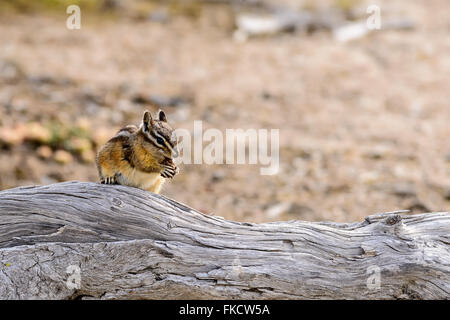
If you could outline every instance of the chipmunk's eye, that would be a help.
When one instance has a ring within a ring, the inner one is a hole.
[[[157,143],[161,145],[162,146],[164,146],[164,142],[162,138],[158,137],[156,139]]]

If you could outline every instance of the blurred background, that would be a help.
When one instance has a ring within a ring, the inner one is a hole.
[[[343,222],[360,221],[369,214],[404,209],[414,212],[450,211],[450,2],[446,0],[387,1],[337,0],[272,1],[268,0],[239,1],[61,0],[1,0],[0,5],[0,190],[34,184],[47,184],[70,180],[98,181],[95,159],[96,150],[126,124],[138,124],[145,108],[155,112],[162,107],[174,127],[192,129],[194,120],[202,120],[204,128],[280,129],[280,171],[276,176],[259,175],[259,165],[182,165],[180,174],[164,186],[162,193],[205,213],[240,221],[259,222],[296,219],[313,221],[330,220]],[[66,7],[75,3],[81,7],[81,30],[68,30]],[[381,9],[381,30],[362,29],[370,15],[366,10],[373,3]]]

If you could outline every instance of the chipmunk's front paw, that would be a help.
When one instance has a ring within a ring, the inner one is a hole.
[[[177,174],[179,173],[179,170],[174,163],[169,163],[171,164],[167,164],[163,165],[164,169],[162,173],[161,174],[162,177],[167,178],[172,178]]]
[[[102,178],[100,182],[102,183],[100,184],[115,184],[117,183],[116,178],[115,176],[110,176],[112,177],[106,177]]]

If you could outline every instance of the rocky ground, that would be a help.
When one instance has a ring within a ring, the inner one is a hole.
[[[65,25],[66,14],[22,13],[0,12],[0,189],[32,184],[47,184],[66,180],[98,181],[94,160],[96,149],[125,124],[138,123],[145,108],[155,112],[162,105],[174,127],[192,129],[194,120],[202,120],[204,128],[269,128],[280,128],[280,173],[272,176],[260,176],[259,165],[182,165],[180,174],[166,184],[162,193],[203,212],[241,221],[312,220],[357,221],[372,213],[405,209],[415,212],[450,210],[450,105],[448,97],[450,90],[450,4],[446,0],[380,2],[381,12],[393,17],[407,17],[414,22],[413,30],[381,30],[349,42],[336,41],[329,29],[246,38],[235,36],[232,9],[226,6],[196,8],[189,14],[175,14],[159,11],[150,16],[104,17],[85,15],[81,30],[68,30]],[[331,6],[332,1],[322,1],[325,6]]]

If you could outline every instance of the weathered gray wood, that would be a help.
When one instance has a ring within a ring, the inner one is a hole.
[[[205,215],[172,200],[137,189],[123,186],[110,186],[93,183],[68,182],[46,186],[21,187],[0,192],[0,299],[71,299],[75,298],[130,299],[198,298],[253,299],[279,298],[288,299],[448,299],[450,291],[450,213],[434,213],[414,215],[391,213],[369,216],[363,222],[348,224],[294,221],[258,224],[231,222],[215,216]],[[66,268],[71,265],[79,268],[80,280],[78,289],[66,284],[74,275]]]

